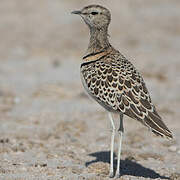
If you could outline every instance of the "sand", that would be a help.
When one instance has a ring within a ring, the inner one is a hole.
[[[135,0],[110,1],[56,0],[33,0],[29,1],[19,0],[0,0],[0,7],[0,125],[0,180],[101,180],[108,180],[109,167],[110,135],[110,123],[104,109],[85,95],[80,79],[79,70],[81,59],[86,49],[89,38],[88,29],[79,17],[69,13],[73,10],[77,10],[88,4],[96,3],[104,5],[112,11],[112,22],[109,29],[110,42],[133,63],[143,76],[150,92],[152,100],[162,118],[174,135],[174,140],[168,140],[154,136],[149,130],[138,122],[127,117],[124,117],[125,130],[122,149],[121,166],[121,180],[152,179],[180,179],[180,52],[180,10],[180,0],[153,0],[149,1]],[[118,146],[116,138],[115,149],[115,169],[116,167],[116,154]],[[116,122],[118,128],[119,119],[117,115]]]

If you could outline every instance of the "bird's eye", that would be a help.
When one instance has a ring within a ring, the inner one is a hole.
[[[94,11],[90,13],[93,15],[97,15],[99,13]]]

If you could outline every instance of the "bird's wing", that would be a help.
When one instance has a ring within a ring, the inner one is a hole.
[[[139,121],[151,129],[151,131],[157,135],[164,136],[170,138],[172,138],[172,134],[162,120],[162,119],[157,112],[154,105],[152,104],[150,96],[143,79],[141,75],[140,74],[130,62],[126,60],[122,60],[117,63],[116,64],[116,68],[112,66],[113,69],[117,74],[119,82],[118,86],[121,86],[118,88],[117,95],[116,93],[117,98],[116,102],[119,109],[121,111],[125,114]],[[117,66],[120,66],[120,70],[117,70]]]
[[[111,60],[114,58],[110,57],[105,60],[104,59],[90,63],[81,68],[81,72],[82,74],[88,89],[91,96],[104,107],[108,110],[118,111],[123,113],[134,119],[139,121],[148,127],[157,135],[164,136],[172,138],[172,134],[163,122],[161,118],[158,114],[153,104],[152,104],[150,96],[143,79],[139,72],[135,68],[129,61],[122,57],[118,60]]]

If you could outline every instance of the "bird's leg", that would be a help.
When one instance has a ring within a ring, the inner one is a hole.
[[[119,140],[118,155],[117,166],[116,175],[115,175],[117,178],[120,177],[120,162],[121,154],[122,140],[124,130],[123,125],[123,114],[120,114],[120,125],[118,130],[119,134]]]
[[[114,177],[113,161],[114,146],[114,142],[115,132],[115,127],[112,115],[109,111],[108,115],[111,122],[112,129],[111,142],[111,147],[110,162],[110,170],[109,177]]]

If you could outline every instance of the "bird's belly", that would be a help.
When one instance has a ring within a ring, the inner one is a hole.
[[[83,83],[83,86],[86,91],[86,93],[91,100],[91,98],[95,99],[95,98],[91,92],[90,91],[84,78],[82,73],[80,74],[82,85]]]
[[[82,73],[80,74],[82,85],[83,83],[83,86],[86,91],[86,93],[90,99],[93,99],[97,102],[104,108],[108,111],[111,112],[118,113],[117,110],[115,110],[111,107],[106,104],[105,102],[101,101],[94,95],[93,95],[88,87],[88,86],[84,78]]]

